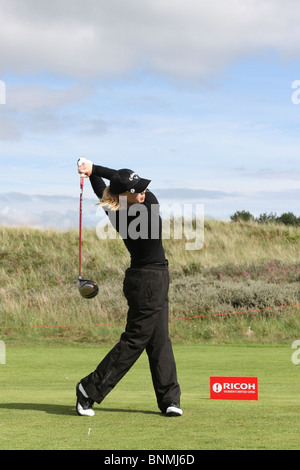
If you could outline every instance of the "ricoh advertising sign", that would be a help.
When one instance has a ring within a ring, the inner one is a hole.
[[[210,377],[210,399],[229,400],[258,400],[258,377]]]

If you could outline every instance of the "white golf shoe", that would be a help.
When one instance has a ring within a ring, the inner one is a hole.
[[[79,382],[76,387],[76,397],[77,395],[76,410],[78,414],[78,415],[91,417],[95,415],[95,414],[92,408],[94,401],[88,397],[86,397],[86,394],[80,382]]]
[[[178,403],[171,403],[173,404],[169,405],[165,412],[166,416],[170,417],[175,416],[180,416],[184,413],[183,412]]]

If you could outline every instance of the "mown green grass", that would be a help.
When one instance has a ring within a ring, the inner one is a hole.
[[[258,449],[262,450],[299,449],[299,408],[300,396],[299,381],[300,367],[293,364],[291,360],[292,350],[290,345],[175,345],[174,349],[182,392],[181,403],[184,413],[181,418],[167,418],[160,413],[156,405],[146,354],[142,355],[130,371],[100,405],[95,405],[95,418],[77,417],[75,410],[75,386],[78,380],[91,371],[108,350],[108,346],[94,347],[41,347],[31,346],[25,347],[7,346],[6,365],[0,365],[0,449],[112,450],[191,450],[214,449],[218,450],[241,449]],[[259,385],[259,401],[232,401],[210,400],[209,379],[212,375],[231,376],[257,376]]]

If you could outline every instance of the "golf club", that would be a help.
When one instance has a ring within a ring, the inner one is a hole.
[[[78,289],[81,296],[86,299],[90,299],[94,297],[98,294],[99,289],[97,284],[90,280],[83,280],[81,272],[81,256],[82,234],[82,201],[83,195],[84,175],[80,175],[80,205],[79,228],[79,268],[78,285]],[[79,161],[77,163],[79,167],[85,160],[83,156]]]

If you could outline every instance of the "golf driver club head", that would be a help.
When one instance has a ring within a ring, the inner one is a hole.
[[[98,285],[94,282],[90,280],[83,280],[79,279],[78,282],[78,288],[79,292],[83,298],[87,299],[91,299],[97,295],[99,290]]]

